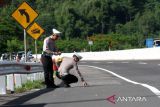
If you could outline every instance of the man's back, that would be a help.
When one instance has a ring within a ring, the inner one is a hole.
[[[76,67],[76,63],[73,58],[65,57],[64,57],[62,62],[59,68],[59,70],[62,74],[66,74],[67,73],[68,74],[70,69],[72,69],[75,65]]]

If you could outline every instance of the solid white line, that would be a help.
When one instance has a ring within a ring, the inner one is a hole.
[[[80,66],[85,66],[98,69],[101,70],[102,70],[111,74],[115,76],[128,82],[133,84],[140,85],[146,88],[147,88],[160,98],[160,90],[159,90],[156,88],[150,85],[142,83],[139,83],[135,81],[133,81],[122,76],[120,76],[120,75],[113,72],[109,70],[98,67],[94,66],[86,65],[82,65]]]
[[[123,63],[130,63],[128,62],[120,62]]]
[[[99,62],[91,62],[94,63],[101,63]]]
[[[109,63],[114,63],[112,62],[106,62]]]
[[[139,64],[140,64],[144,65],[148,63],[143,62],[139,62]]]
[[[86,62],[79,62],[82,63],[88,63]]]

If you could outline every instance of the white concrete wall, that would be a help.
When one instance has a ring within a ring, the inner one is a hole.
[[[0,95],[5,94],[6,94],[6,76],[0,76]]]
[[[23,86],[21,85],[25,83],[28,81],[40,80],[44,80],[44,73],[42,72],[37,72],[39,73],[27,74],[12,74],[4,75],[0,75],[0,83],[1,81],[0,86],[0,95],[5,94],[7,94],[7,90],[11,91],[12,92],[16,91],[15,90],[15,88]]]
[[[112,51],[96,52],[78,53],[84,57],[83,60],[155,60],[160,59],[160,48],[145,48],[143,49],[138,49],[124,50]]]
[[[125,50],[109,51],[93,52],[78,52],[78,54],[79,54],[84,58],[81,60],[156,60],[160,59],[160,47],[157,47],[153,48],[149,48],[135,49]],[[73,53],[62,53],[61,57],[62,56],[65,56],[72,57]],[[39,53],[38,58],[39,59],[41,55]]]

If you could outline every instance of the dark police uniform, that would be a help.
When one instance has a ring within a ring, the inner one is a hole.
[[[47,88],[54,88],[58,87],[54,84],[53,72],[53,68],[52,65],[53,67],[52,56],[54,54],[48,53],[45,51],[47,50],[54,52],[57,52],[57,49],[55,44],[55,40],[54,40],[49,37],[48,37],[44,39],[43,50],[41,57],[41,60],[43,65],[44,73],[45,83]]]

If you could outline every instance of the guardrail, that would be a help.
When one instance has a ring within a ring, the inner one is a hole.
[[[41,63],[27,63],[11,62],[8,61],[4,62],[0,62],[0,94],[6,94],[8,89],[9,90],[12,92],[14,92],[14,90],[16,87],[20,87],[29,80],[33,81],[34,80],[40,80],[44,79],[43,72],[43,68]]]

